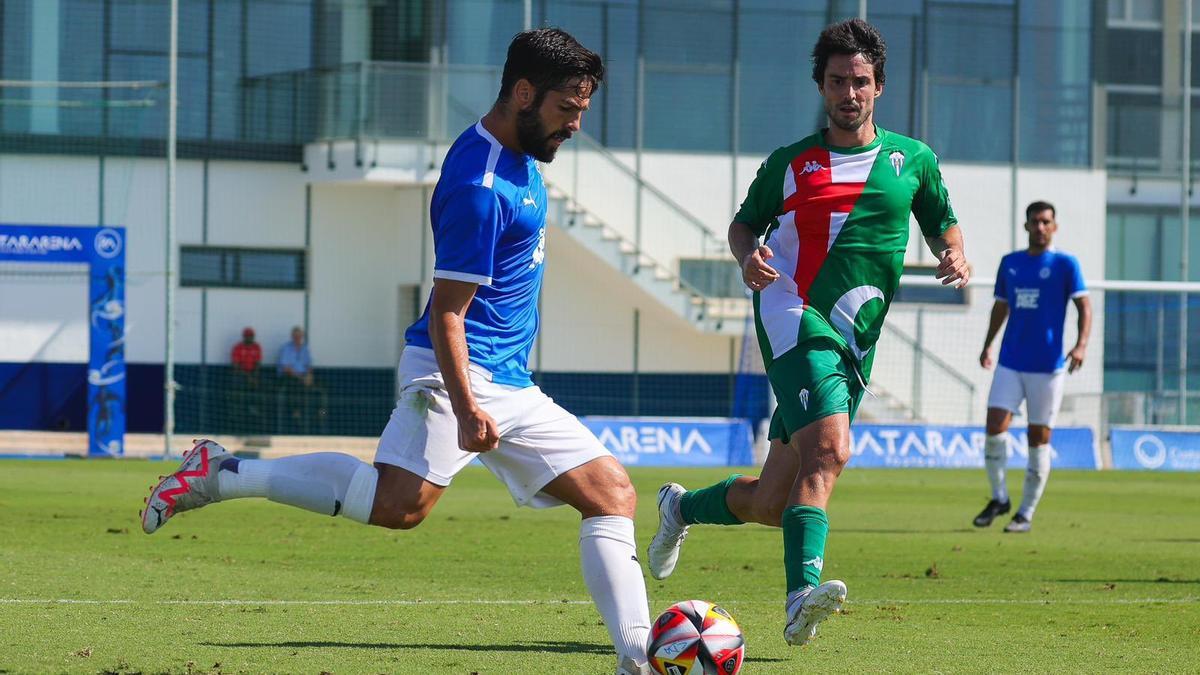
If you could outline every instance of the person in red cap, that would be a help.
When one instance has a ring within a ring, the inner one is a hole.
[[[259,366],[262,360],[262,353],[261,346],[255,342],[255,331],[250,327],[245,327],[242,333],[243,340],[233,347],[231,359],[233,367],[240,372],[257,374]]]
[[[244,431],[256,430],[261,421],[260,366],[262,359],[262,348],[255,340],[255,330],[247,326],[242,333],[242,340],[233,346],[231,358],[235,409],[244,411],[244,420],[248,427]]]

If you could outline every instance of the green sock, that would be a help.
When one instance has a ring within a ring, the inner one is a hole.
[[[787,508],[782,517],[782,527],[784,538],[785,565],[788,593],[809,586],[819,585],[823,566],[823,558],[828,529],[828,519],[824,510],[811,506],[794,505]]]
[[[730,511],[726,502],[726,495],[730,486],[742,475],[735,474],[723,481],[702,489],[688,491],[680,499],[680,513],[685,523],[692,524],[740,525],[744,523]]]

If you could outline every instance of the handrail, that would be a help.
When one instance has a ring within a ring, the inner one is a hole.
[[[715,240],[720,242],[720,238],[697,217],[692,214],[684,207],[643,178],[639,174],[592,137],[582,131],[574,135],[583,140],[627,175],[648,191],[682,216],[692,225]]]

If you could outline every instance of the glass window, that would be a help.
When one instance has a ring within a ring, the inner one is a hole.
[[[1110,159],[1125,160],[1153,160],[1139,166],[1152,166],[1157,164],[1160,156],[1162,112],[1161,97],[1157,95],[1133,94],[1109,92],[1108,97],[1107,132],[1107,154]]]
[[[103,81],[103,35],[104,9],[102,4],[91,0],[65,0],[60,6],[62,19],[60,23],[60,44],[70,45],[70,50],[61,50],[59,65],[59,79],[69,81]],[[102,125],[103,111],[100,105],[106,94],[100,89],[59,89],[57,95],[58,99],[81,107],[62,107],[58,109],[60,131],[64,134],[86,136],[99,134]],[[121,98],[144,97],[146,92],[124,92]]]
[[[454,64],[500,65],[504,63],[508,46],[513,36],[524,28],[524,0],[448,0],[445,7],[448,54],[448,62]]]
[[[1162,0],[1128,0],[1130,7],[1130,18],[1139,21],[1161,21],[1163,17],[1163,11]]]
[[[251,76],[310,68],[312,64],[312,2],[280,2],[276,0],[249,0],[246,21],[246,75]]]
[[[1139,84],[1161,86],[1163,73],[1162,66],[1163,53],[1162,46],[1163,33],[1158,30],[1122,28],[1108,30],[1107,40],[1109,45],[1107,57],[1107,70],[1108,84]]]
[[[306,255],[303,249],[261,249],[196,246],[181,246],[180,269],[181,285],[185,287],[227,287],[304,290],[306,286]]]
[[[950,286],[933,286],[899,285],[892,301],[899,303],[908,303],[954,305],[966,305],[968,301],[967,290],[963,288],[954,288]],[[924,265],[904,265],[902,274],[934,278],[936,271],[936,266]]]
[[[1019,41],[1021,159],[1025,162],[1061,165],[1086,165],[1090,162],[1092,121],[1091,12],[1087,2],[1064,3],[1022,3]]]
[[[1124,18],[1125,14],[1125,0],[1108,0],[1107,5],[1107,18],[1110,20],[1120,20]]]
[[[648,148],[712,151],[730,151],[731,107],[732,15],[722,2],[704,6],[650,5],[643,9],[645,35],[643,42],[645,68],[644,91],[644,145]]]
[[[789,44],[801,36],[813,41],[826,23],[824,12],[780,9],[762,10],[748,9],[743,6],[738,22],[739,70],[739,152],[764,157],[773,150],[805,137],[824,125],[824,116],[816,86],[811,77],[811,65],[807,58],[795,53],[784,52],[768,46]],[[884,127],[893,128],[893,122],[883,122]]]
[[[212,95],[212,138],[230,140],[238,138],[239,116],[242,97],[242,8],[239,0],[218,0],[214,3],[213,12]]]

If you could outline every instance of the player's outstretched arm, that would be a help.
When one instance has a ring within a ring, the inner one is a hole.
[[[733,221],[729,227],[727,237],[731,252],[741,268],[744,282],[751,290],[760,291],[780,277],[779,273],[765,261],[773,257],[773,253],[769,247],[760,243],[750,226],[744,223]]]
[[[469,376],[469,357],[464,324],[466,311],[475,295],[478,284],[435,277],[430,306],[429,331],[439,367],[458,423],[459,446],[465,450],[476,452],[486,452],[496,448],[499,442],[498,427],[493,418],[480,408],[471,391]]]
[[[930,249],[939,260],[935,276],[942,281],[942,285],[952,285],[956,288],[964,288],[968,282],[970,275],[970,267],[965,257],[963,237],[961,229],[958,225],[954,225],[938,236],[925,238]]]
[[[1092,315],[1089,298],[1085,295],[1073,298],[1078,314],[1077,323],[1077,340],[1075,345],[1068,354],[1068,372],[1073,373],[1082,366],[1086,356],[1086,350],[1089,339]]]
[[[980,355],[980,364],[983,368],[988,369],[992,368],[993,362],[990,353],[990,346],[1002,327],[1006,319],[1009,312],[1008,302],[998,299],[994,302],[989,321],[989,325],[982,351]]]

